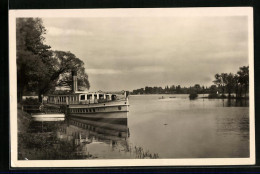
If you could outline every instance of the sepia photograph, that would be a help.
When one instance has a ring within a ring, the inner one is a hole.
[[[217,8],[148,8],[134,9],[89,9],[67,10],[9,10],[9,35],[10,104],[11,167],[80,167],[103,166],[218,165],[249,165],[255,162],[254,101],[253,25],[253,9],[248,7]]]

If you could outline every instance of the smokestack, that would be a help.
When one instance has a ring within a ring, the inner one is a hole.
[[[72,85],[72,91],[75,92],[77,91],[77,72],[76,71],[72,71],[73,84]]]

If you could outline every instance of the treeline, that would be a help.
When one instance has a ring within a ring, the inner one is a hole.
[[[226,97],[225,94],[228,94],[228,97],[231,97],[231,94],[234,93],[236,98],[246,97],[247,92],[248,94],[249,82],[249,68],[248,66],[244,66],[239,68],[239,70],[237,74],[227,73],[216,74],[215,76],[215,80],[213,82],[214,84],[208,87],[203,85],[197,84],[193,86],[187,87],[183,87],[179,85],[174,85],[162,87],[156,87],[158,86],[152,87],[147,86],[143,88],[133,90],[131,94],[135,94],[133,95],[140,94],[209,94],[209,97],[212,98],[222,97]]]
[[[71,71],[77,71],[78,77],[78,85],[83,88],[89,88],[90,86],[87,75],[84,68],[84,62],[78,58],[72,53],[63,51],[57,51],[51,50],[51,46],[45,44],[45,38],[46,30],[43,24],[42,19],[38,18],[17,18],[16,20],[17,62],[17,90],[18,102],[20,102],[24,93],[33,92],[38,94],[39,101],[41,101],[41,95],[54,91],[59,86],[70,87],[72,84]]]
[[[217,92],[218,88],[216,85],[213,85],[209,87],[205,86],[202,86],[198,84],[193,85],[195,86],[185,87],[181,87],[180,85],[174,86],[176,85],[172,85],[169,87],[168,85],[163,88],[161,87],[150,87],[146,86],[145,88],[141,88],[139,89],[133,90],[132,94],[190,94],[191,92],[195,92],[199,94],[207,94],[215,92]]]
[[[227,93],[229,98],[230,98],[232,93],[235,93],[235,97],[238,98],[247,97],[247,94],[249,90],[249,66],[242,66],[244,67],[240,67],[237,73],[238,74],[228,73],[230,74],[226,73],[216,74],[215,77],[214,84],[217,85],[220,90],[222,98],[223,97],[225,97],[225,93]]]
[[[168,85],[164,87],[165,88],[154,86],[156,87],[151,87],[147,86],[144,88],[137,89],[133,90],[132,94],[189,94],[190,90],[190,88],[184,87],[179,86],[181,85],[174,86],[176,85],[172,85],[169,87]]]

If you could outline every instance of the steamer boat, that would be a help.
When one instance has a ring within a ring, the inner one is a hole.
[[[121,94],[119,93],[93,92],[77,91],[77,75],[74,71],[72,74],[73,78],[72,93],[64,95],[48,95],[47,99],[47,103],[45,105],[46,108],[50,107],[59,108],[68,116],[82,119],[87,118],[89,120],[98,121],[98,120],[107,121],[111,122],[114,118],[114,120],[118,120],[118,118],[127,118],[127,114],[129,105],[128,100],[128,92],[124,90]]]

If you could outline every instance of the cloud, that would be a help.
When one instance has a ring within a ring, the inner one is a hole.
[[[121,71],[112,69],[88,69],[86,70],[88,74],[94,74],[98,75],[109,74],[116,74],[121,73]]]
[[[88,31],[81,30],[75,29],[67,29],[55,27],[48,27],[47,34],[51,36],[89,36],[93,35],[93,33]]]
[[[142,73],[158,73],[165,72],[165,67],[153,66],[138,66],[140,67],[133,68],[134,73],[135,72]]]
[[[102,88],[109,90],[119,89],[130,89],[130,90],[148,85],[153,86],[162,86],[172,84],[179,84],[183,86],[189,86],[199,82],[202,85],[211,85],[214,78],[214,74],[224,72],[231,72],[236,73],[239,67],[248,64],[248,22],[246,17],[233,17],[226,16],[222,17],[165,17],[161,18],[157,17],[133,18],[84,18],[76,19],[72,18],[56,19],[52,18],[44,20],[47,31],[46,41],[53,49],[60,50],[67,50],[72,52],[84,61],[86,70],[89,75],[91,86],[91,90],[98,90]]]

